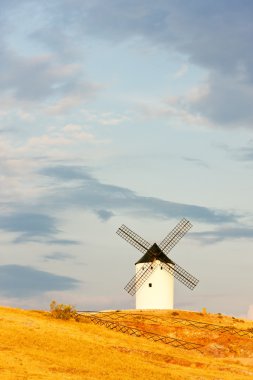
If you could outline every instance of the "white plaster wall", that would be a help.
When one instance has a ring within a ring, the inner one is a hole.
[[[136,295],[136,309],[173,309],[174,305],[174,277],[163,268],[161,270],[161,264],[158,260],[153,264],[157,263],[158,264],[154,270],[142,286],[137,290]],[[142,269],[143,264],[136,264],[136,273],[141,267]],[[151,282],[152,287],[148,287]]]

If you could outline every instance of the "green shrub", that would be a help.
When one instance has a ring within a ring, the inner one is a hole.
[[[65,320],[74,319],[77,321],[79,320],[79,316],[76,310],[72,305],[58,304],[57,303],[54,299],[50,304],[50,311],[52,316],[57,319],[61,319]]]

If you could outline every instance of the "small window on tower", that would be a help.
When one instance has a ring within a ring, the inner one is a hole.
[[[163,269],[162,265],[161,267],[161,271]]]
[[[149,283],[149,287],[152,287],[152,283]]]

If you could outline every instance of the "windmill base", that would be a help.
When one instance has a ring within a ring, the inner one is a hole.
[[[136,309],[174,309],[174,277],[164,269],[158,259],[156,262],[158,264],[153,272],[137,292],[136,295]],[[136,272],[144,265],[140,263],[141,264],[136,264]]]

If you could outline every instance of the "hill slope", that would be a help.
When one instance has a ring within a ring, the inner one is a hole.
[[[253,322],[217,315],[177,311],[156,311],[140,312],[132,311],[99,313],[95,317],[118,324],[170,337],[201,344],[201,350],[185,350],[161,343],[151,341],[142,337],[136,337],[109,329],[104,326],[94,325],[86,313],[80,322],[56,320],[51,317],[50,313],[37,311],[28,311],[0,307],[0,380],[35,379],[53,380],[82,379],[90,380],[99,379],[121,379],[126,380],[138,378],[138,380],[184,379],[215,379],[240,380],[253,378]],[[238,336],[238,329],[245,331],[246,336]],[[208,327],[205,323],[212,324]]]

